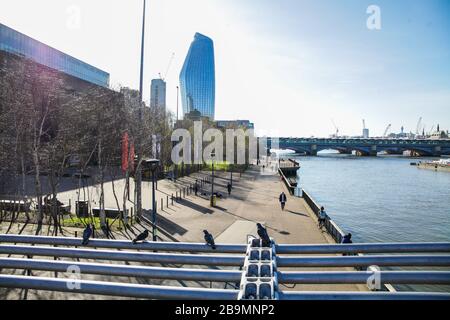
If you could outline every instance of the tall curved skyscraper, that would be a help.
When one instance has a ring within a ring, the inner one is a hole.
[[[215,70],[214,47],[213,41],[210,38],[199,33],[196,33],[184,63],[180,76],[180,82],[183,111],[184,115],[194,110],[198,110],[202,116],[208,117],[213,121],[215,114]]]

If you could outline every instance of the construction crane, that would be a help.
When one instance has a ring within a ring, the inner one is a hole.
[[[417,124],[416,129],[416,135],[419,135],[420,134],[420,130],[422,121],[422,117],[420,117]]]
[[[387,137],[388,131],[391,129],[392,125],[393,124],[389,124],[385,130],[383,136],[383,137]]]
[[[433,134],[433,130],[435,126],[433,125],[430,130],[429,129],[428,135],[432,135]]]
[[[172,54],[167,67],[163,78],[161,75],[161,73],[159,73],[159,76],[161,80],[165,81],[166,78],[171,66],[175,56],[175,53],[172,53]]]
[[[331,119],[332,122],[334,126],[336,131],[335,136],[337,139],[339,136],[339,129],[335,123],[333,119]]]
[[[363,130],[365,130],[366,129],[365,120],[366,119],[362,119],[363,125]]]

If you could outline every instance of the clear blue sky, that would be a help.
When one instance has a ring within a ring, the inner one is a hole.
[[[167,76],[169,109],[176,111],[176,86],[183,61],[195,32],[203,33],[214,39],[216,52],[216,117],[226,119],[240,118],[253,120],[258,128],[269,134],[288,136],[326,136],[334,132],[333,118],[343,134],[361,134],[363,117],[374,135],[381,135],[389,122],[397,132],[403,124],[407,131],[415,131],[418,118],[422,117],[427,130],[438,123],[445,129],[450,129],[450,1],[444,0],[253,0],[149,0],[146,57],[146,86],[145,97],[149,95],[150,79],[165,71],[172,52],[176,54],[174,62]],[[112,83],[138,88],[139,70],[139,38],[142,0],[128,0],[59,0],[2,0],[1,22],[44,42],[95,65],[111,73]],[[381,30],[370,30],[366,28],[367,7],[372,4],[381,7]],[[72,4],[81,10],[81,23],[79,28],[67,28],[67,22]]]

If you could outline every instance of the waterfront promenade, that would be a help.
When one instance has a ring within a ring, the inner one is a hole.
[[[203,242],[203,235],[202,230],[206,229],[214,235],[217,243],[244,243],[248,234],[256,235],[256,222],[265,224],[270,235],[279,243],[303,243],[307,244],[316,243],[334,243],[328,235],[317,228],[317,223],[313,214],[302,199],[291,196],[278,175],[260,175],[260,168],[253,166],[240,177],[238,173],[233,175],[233,190],[231,196],[227,196],[226,187],[229,180],[229,173],[220,172],[216,173],[215,184],[215,190],[223,194],[224,198],[219,200],[215,208],[210,208],[208,195],[190,195],[173,205],[169,204],[168,208],[164,204],[164,210],[158,209],[158,223],[166,232],[157,234],[161,239],[169,241]],[[189,177],[180,178],[176,183],[168,180],[160,181],[158,185],[157,199],[173,193],[178,189],[209,175],[209,172],[198,172]],[[281,285],[282,290],[355,291],[368,290],[362,285],[307,285],[285,286]],[[209,287],[209,283],[168,280],[156,280],[133,278],[126,278],[125,282],[165,285],[173,285]],[[30,289],[28,299],[67,298],[86,298],[90,295],[54,293],[37,292]],[[83,279],[124,282],[124,277],[90,275],[83,275]],[[12,299],[18,298],[19,290],[8,290],[0,289],[0,295],[5,298]],[[281,211],[278,196],[282,190],[287,194],[288,200],[285,211]],[[350,270],[350,268],[320,268],[308,269],[304,268],[301,270]],[[136,234],[149,225],[136,225],[132,227]],[[121,232],[115,232],[113,236],[117,239],[126,238],[126,234]],[[65,228],[65,236],[73,236],[75,229],[71,228]],[[51,272],[33,272],[34,275],[53,276]],[[24,233],[32,233],[35,226],[30,225]],[[206,183],[203,191],[209,192],[211,185]],[[214,283],[212,287],[223,288],[223,284]],[[89,297],[95,299],[101,299],[105,297]],[[11,270],[3,270],[2,272],[11,272]],[[5,224],[1,232],[5,232]],[[13,273],[20,273],[16,269]]]

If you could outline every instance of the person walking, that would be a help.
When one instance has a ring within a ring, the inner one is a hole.
[[[285,193],[283,192],[282,192],[279,197],[279,201],[281,205],[281,208],[284,212],[285,205],[287,201],[287,198]]]
[[[325,224],[325,222],[328,217],[325,211],[323,205],[320,209],[318,216],[318,226],[322,231],[322,229]]]
[[[197,196],[199,188],[198,184],[198,180],[196,180],[194,186],[195,197],[196,196]]]
[[[227,187],[228,195],[230,196],[231,195],[232,187],[230,182],[228,182]]]

